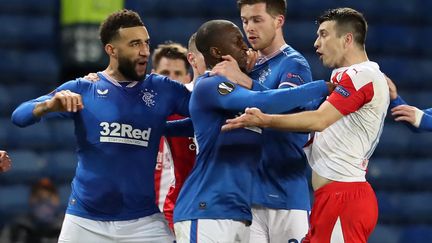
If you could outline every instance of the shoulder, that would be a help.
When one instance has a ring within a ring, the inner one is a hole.
[[[283,53],[283,57],[281,61],[281,63],[287,65],[287,64],[290,65],[301,67],[309,69],[309,65],[308,62],[304,56],[299,52],[290,46],[288,46],[281,52]]]
[[[369,63],[359,63],[361,64],[356,64],[351,66],[344,72],[349,79],[353,82],[354,86],[358,89],[370,83],[376,82],[382,79],[383,78],[382,74],[379,70],[379,66],[372,65]]]
[[[226,77],[218,75],[208,76],[210,75],[206,74],[197,79],[196,82],[193,93],[204,93],[208,94],[215,93],[230,93],[234,90],[236,85],[228,80]]]
[[[145,82],[150,83],[157,86],[170,87],[172,87],[182,89],[187,89],[182,83],[175,81],[165,76],[157,74],[151,73],[153,74],[148,75],[144,81]]]

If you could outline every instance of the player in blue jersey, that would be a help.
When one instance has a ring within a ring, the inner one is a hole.
[[[314,82],[297,88],[266,91],[251,91],[236,85],[223,76],[212,76],[208,73],[197,79],[191,98],[189,108],[197,142],[198,152],[196,163],[181,191],[174,212],[175,231],[178,242],[249,242],[249,230],[248,226],[252,220],[251,208],[252,184],[261,153],[262,140],[261,129],[253,127],[223,133],[219,132],[226,118],[236,116],[243,108],[256,105],[272,113],[286,112],[315,99],[326,96],[328,91],[323,81]],[[197,32],[196,41],[197,49],[203,54],[207,67],[210,69],[222,60],[222,55],[231,55],[243,71],[246,67],[247,57],[247,46],[238,27],[229,21],[221,20],[213,20],[202,25]],[[255,90],[259,90],[263,88],[256,81],[251,87]],[[220,33],[224,33],[224,38],[220,38]]]
[[[397,87],[391,79],[387,77],[387,81],[389,86],[390,94],[390,105],[389,107],[393,116],[395,117],[395,121],[406,122],[410,124],[410,128],[414,131],[418,132],[423,131],[432,131],[432,108],[420,110],[418,107],[408,105],[397,93]]]
[[[99,81],[94,83],[83,79],[77,79],[65,83],[49,94],[22,104],[13,112],[12,119],[15,125],[24,127],[48,118],[57,117],[72,119],[75,124],[75,130],[78,146],[78,164],[72,184],[72,191],[59,240],[62,242],[173,242],[174,238],[155,202],[154,171],[160,138],[164,130],[165,121],[170,114],[175,113],[187,116],[190,93],[184,86],[165,77],[153,74],[147,75],[147,63],[149,56],[149,35],[138,14],[127,9],[111,14],[100,26],[100,38],[109,57],[109,66],[103,71],[98,73]]]
[[[265,141],[256,179],[254,180],[253,197],[252,202],[253,222],[251,226],[251,243],[270,242],[274,243],[299,242],[308,233],[309,223],[310,201],[308,184],[306,176],[307,160],[303,148],[309,138],[307,133],[284,132],[271,129],[263,129],[263,136]],[[256,79],[263,85],[270,89],[286,88],[298,86],[313,81],[309,65],[302,55],[286,43],[283,36],[282,28],[285,20],[286,0],[237,0],[240,11],[244,31],[251,46],[258,51],[258,59],[256,65],[249,74],[252,79]],[[245,79],[244,74],[235,74],[232,69],[227,68],[229,60],[215,67],[213,72],[224,74],[231,80]],[[295,112],[317,108],[320,102],[318,101],[293,111]]]

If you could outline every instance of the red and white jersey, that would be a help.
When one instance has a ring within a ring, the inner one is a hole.
[[[384,121],[389,103],[389,89],[385,78],[376,63],[369,61],[337,69],[332,72],[331,80],[338,85],[332,93],[326,100],[345,116],[321,132],[315,132],[313,141],[305,150],[310,166],[318,175],[331,180],[344,182],[365,181],[365,175],[369,159],[375,149],[382,131]]]
[[[155,171],[155,182],[156,202],[162,212],[163,210],[164,204],[170,188],[173,183],[174,185],[175,178],[174,174],[174,170],[173,159],[169,144],[168,143],[167,138],[162,136],[160,142]]]

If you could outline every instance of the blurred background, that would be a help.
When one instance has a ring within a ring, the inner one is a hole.
[[[133,9],[140,14],[151,36],[152,48],[165,41],[170,40],[186,45],[190,36],[204,21],[212,19],[229,19],[242,27],[235,0],[29,0],[0,0],[0,149],[8,151],[13,160],[13,170],[0,175],[0,229],[21,215],[36,211],[29,199],[38,185],[59,196],[59,212],[63,212],[70,192],[70,183],[75,172],[76,161],[73,125],[68,121],[57,120],[22,129],[12,125],[10,121],[11,112],[22,102],[49,92],[65,81],[83,76],[88,73],[102,70],[108,63],[98,37],[98,24],[110,13],[122,8]],[[316,36],[315,19],[326,9],[337,7],[351,7],[363,12],[369,24],[369,29],[366,48],[370,59],[379,63],[383,72],[393,79],[398,86],[400,93],[408,103],[424,109],[432,106],[432,6],[432,0],[364,0],[360,1],[338,0],[289,0],[284,33],[288,43],[303,54],[309,62],[315,79],[328,79],[331,71],[322,67],[312,46]],[[432,242],[432,134],[414,133],[402,124],[396,123],[388,116],[381,140],[369,164],[368,177],[378,196],[380,213],[378,225],[369,242],[383,243],[414,242]]]

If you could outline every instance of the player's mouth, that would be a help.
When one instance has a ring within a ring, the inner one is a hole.
[[[318,56],[321,61],[322,59],[324,54],[317,50],[316,53]]]
[[[145,71],[147,67],[147,63],[149,63],[145,60],[140,60],[136,62],[136,64],[137,68],[141,71]]]
[[[258,37],[256,36],[249,36],[248,39],[249,43],[256,43],[258,41]]]

